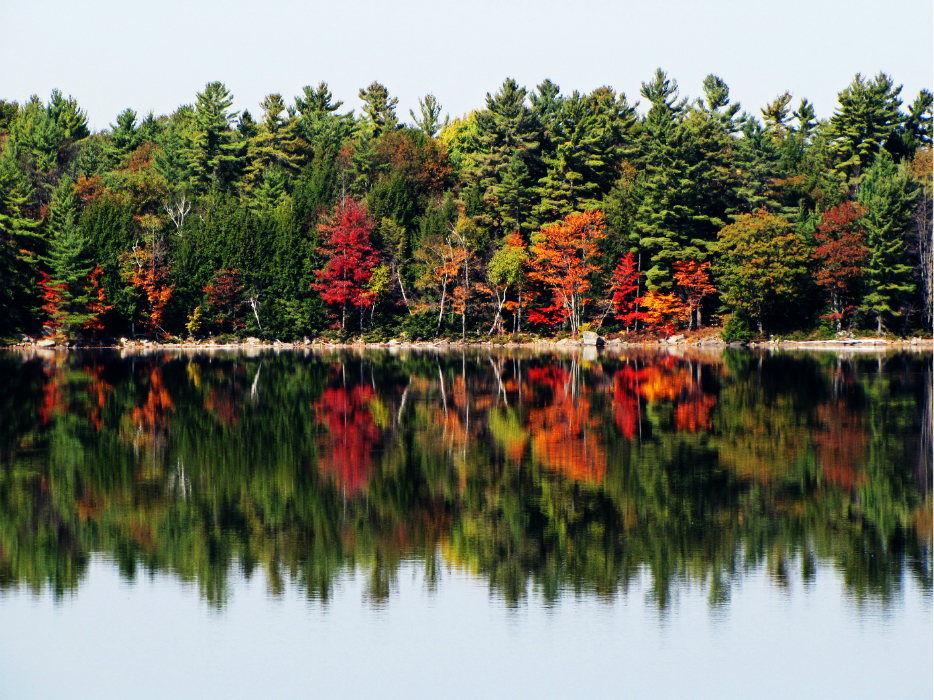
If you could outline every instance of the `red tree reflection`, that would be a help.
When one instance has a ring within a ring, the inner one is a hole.
[[[380,437],[380,430],[374,423],[370,405],[376,396],[369,385],[358,385],[349,389],[343,386],[325,389],[314,408],[318,421],[327,427],[327,434],[323,439],[319,469],[330,474],[341,488],[351,492],[360,491],[367,483],[372,467],[372,452]]]

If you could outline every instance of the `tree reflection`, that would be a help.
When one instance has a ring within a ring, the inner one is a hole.
[[[712,605],[728,605],[731,586],[752,568],[763,567],[781,587],[813,579],[818,565],[837,565],[856,600],[892,597],[908,572],[928,591],[931,587],[931,372],[929,355],[856,356],[726,353],[634,353],[597,357],[427,353],[213,355],[57,353],[0,356],[0,465],[0,586],[67,593],[79,586],[92,552],[108,553],[128,578],[143,571],[167,571],[196,584],[213,605],[224,605],[230,572],[265,570],[272,595],[294,580],[310,597],[326,600],[339,573],[358,568],[368,573],[367,601],[380,606],[391,598],[398,566],[414,557],[422,561],[434,586],[446,566],[466,569],[514,603],[536,588],[550,601],[569,591],[614,598],[648,570],[655,602],[664,607],[681,581],[706,584]]]

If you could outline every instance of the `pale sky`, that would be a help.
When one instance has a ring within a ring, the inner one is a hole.
[[[754,112],[785,90],[815,103],[819,118],[832,115],[838,94],[858,71],[870,76],[884,70],[902,85],[905,103],[934,83],[934,4],[929,0],[788,0],[780,3],[749,0],[657,0],[653,2],[590,0],[475,0],[469,3],[417,0],[346,0],[342,2],[285,2],[162,0],[140,3],[111,0],[10,0],[2,10],[0,26],[0,99],[23,101],[36,92],[45,100],[55,86],[75,97],[87,112],[93,129],[106,128],[124,108],[168,114],[181,104],[190,103],[209,80],[222,80],[234,95],[236,109],[258,113],[263,95],[278,91],[290,102],[303,86],[325,80],[347,109],[358,106],[357,90],[378,79],[399,99],[398,117],[407,121],[418,97],[432,92],[453,117],[483,106],[486,92],[494,92],[508,75],[531,89],[547,77],[559,84],[563,92],[588,91],[607,83],[637,101],[640,84],[660,66],[679,82],[683,96],[700,96],[703,77],[713,72],[728,82],[733,100]]]

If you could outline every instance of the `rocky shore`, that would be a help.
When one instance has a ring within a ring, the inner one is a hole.
[[[718,333],[675,335],[665,339],[628,341],[617,337],[603,338],[592,332],[585,332],[580,339],[535,339],[501,342],[496,340],[476,341],[449,340],[413,341],[394,339],[384,342],[341,342],[320,338],[288,342],[251,337],[239,340],[221,342],[214,339],[171,340],[163,342],[122,338],[111,344],[61,343],[49,338],[37,338],[21,335],[10,348],[36,348],[65,351],[79,349],[123,349],[127,350],[168,349],[204,350],[223,349],[267,349],[418,348],[483,348],[570,349],[585,347],[619,348],[728,347],[803,349],[888,349],[907,348],[934,349],[934,339],[917,337],[894,340],[882,338],[844,338],[828,340],[774,340],[743,343],[726,343]]]

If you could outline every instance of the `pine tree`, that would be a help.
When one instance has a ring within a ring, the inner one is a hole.
[[[364,103],[364,115],[361,121],[362,128],[371,137],[376,137],[383,133],[395,130],[400,125],[395,111],[399,98],[391,97],[386,87],[375,81],[365,89],[361,88],[359,92],[359,97]]]
[[[191,183],[198,191],[205,191],[214,187],[224,190],[236,177],[241,157],[241,146],[231,125],[238,113],[228,111],[232,104],[232,96],[222,82],[213,82],[206,85],[204,92],[198,93],[194,116],[195,131],[188,149],[188,159],[191,164]]]
[[[9,333],[28,325],[34,294],[31,268],[26,259],[30,250],[34,251],[39,241],[35,232],[39,224],[27,216],[28,185],[17,170],[8,150],[0,153],[0,333]]]
[[[896,87],[888,75],[880,73],[874,79],[866,80],[858,73],[850,85],[838,94],[839,108],[830,119],[829,134],[838,160],[836,168],[846,174],[853,192],[857,192],[864,171],[870,167],[876,154],[885,147],[904,119],[899,109],[902,103],[899,97],[901,86]]]
[[[41,258],[50,272],[43,274],[39,284],[46,302],[43,308],[49,317],[46,326],[70,339],[97,315],[88,309],[92,300],[89,291],[89,274],[94,267],[88,256],[88,243],[76,224],[77,208],[71,181],[65,177],[54,193],[47,223],[47,254]]]
[[[440,129],[448,125],[450,120],[447,116],[442,124],[440,120],[441,106],[433,94],[427,94],[424,99],[419,98],[420,115],[418,116],[410,109],[410,114],[416,127],[429,137],[434,138]]]
[[[284,118],[285,104],[280,94],[271,94],[266,96],[261,104],[263,111],[263,117],[257,133],[247,142],[246,168],[243,178],[244,189],[248,192],[265,180],[264,173],[270,168],[295,174],[300,168],[298,140],[295,135],[295,121],[290,118]]]
[[[731,193],[723,190],[731,181],[726,160],[730,151],[721,120],[702,110],[685,108],[686,102],[678,99],[678,86],[659,68],[652,81],[642,84],[642,95],[652,103],[643,124],[645,172],[635,227],[640,238],[639,245],[650,257],[652,265],[645,273],[647,286],[652,290],[668,290],[672,288],[674,261],[705,260],[728,209]]]
[[[789,130],[790,113],[789,105],[793,96],[787,91],[778,96],[764,108],[760,110],[763,116],[765,123],[765,130],[771,134],[778,142],[782,141]]]
[[[495,95],[487,94],[486,101],[487,108],[476,116],[476,131],[469,164],[466,169],[466,177],[476,183],[483,206],[477,217],[479,223],[494,232],[497,237],[517,227],[529,228],[535,225],[527,215],[516,220],[515,213],[516,191],[530,191],[541,173],[540,155],[541,127],[537,116],[526,104],[527,91],[509,77]],[[508,165],[515,159],[521,160],[521,164]]]
[[[869,250],[869,258],[865,270],[867,292],[863,299],[863,310],[876,318],[877,332],[881,333],[889,319],[902,315],[902,305],[914,291],[913,271],[907,257],[906,237],[918,186],[911,180],[906,166],[896,166],[891,156],[886,151],[879,151],[860,188],[860,202],[866,210],[862,220],[866,229],[866,243]]]
[[[616,154],[611,121],[598,111],[596,100],[575,91],[561,100],[551,120],[549,129],[551,149],[544,159],[548,171],[539,182],[538,191],[540,202],[536,209],[537,221],[543,223],[563,218],[572,212],[596,206],[603,187],[610,181]]]
[[[137,113],[133,110],[128,108],[118,115],[116,124],[111,124],[111,138],[105,150],[112,166],[117,166],[142,143],[140,132],[136,125]]]

